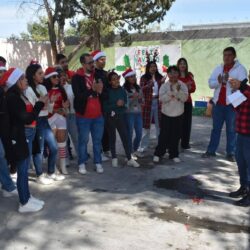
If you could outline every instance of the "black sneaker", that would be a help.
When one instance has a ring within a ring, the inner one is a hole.
[[[231,162],[236,162],[235,157],[234,155],[228,155],[227,154],[226,159]]]
[[[249,191],[248,188],[244,187],[241,186],[237,191],[233,192],[232,192],[228,195],[233,198],[238,198],[243,197],[247,195]]]
[[[215,157],[216,155],[216,153],[204,152],[206,153],[202,154],[202,158],[206,158]]]
[[[240,200],[235,202],[236,207],[237,206],[248,207],[250,206],[250,191],[245,197]]]

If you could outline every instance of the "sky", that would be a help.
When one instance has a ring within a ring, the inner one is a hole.
[[[174,24],[174,28],[179,29],[184,25],[205,24],[229,22],[250,22],[250,0],[177,0],[173,3],[172,7],[161,24],[161,29],[163,30],[167,28],[170,23]],[[23,0],[0,0],[0,38],[5,38],[9,37],[13,34],[18,35],[22,32],[26,32],[27,23],[36,20],[33,8],[27,7],[21,10],[18,8],[21,1]]]

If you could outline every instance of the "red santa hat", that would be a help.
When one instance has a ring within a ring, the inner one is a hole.
[[[58,75],[58,73],[54,67],[48,67],[45,71],[45,77],[44,75],[45,79],[47,79],[55,75]]]
[[[122,75],[124,78],[132,76],[135,76],[136,74],[136,72],[130,68],[126,70]]]
[[[94,61],[95,61],[102,57],[106,57],[106,55],[103,51],[97,50],[92,52],[91,51],[91,56],[92,56]]]
[[[4,63],[0,61],[0,71],[6,71],[6,67]]]
[[[24,75],[24,73],[21,69],[17,68],[11,68],[7,71],[6,71],[0,80],[0,85],[6,85],[6,86],[8,89],[12,87],[14,85],[15,85],[22,75]]]

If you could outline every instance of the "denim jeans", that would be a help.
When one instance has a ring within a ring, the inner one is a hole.
[[[159,125],[159,108],[158,110],[159,103],[158,99],[153,99],[152,101],[151,112],[150,121],[152,122],[153,118],[154,120],[156,131],[156,137],[158,138],[160,132]],[[144,134],[142,138],[140,147],[142,150],[143,151],[147,149],[149,145],[150,133],[150,129],[144,129]]]
[[[129,146],[131,152],[136,152],[139,147],[141,141],[142,135],[143,122],[142,121],[142,114],[140,113],[135,113],[131,112],[126,114],[127,126],[128,126]],[[135,137],[133,141],[133,138],[133,131],[135,131]]]
[[[45,142],[48,147],[49,151],[48,160],[48,173],[51,174],[55,172],[55,168],[57,156],[57,152],[58,148],[57,147],[57,143],[54,135],[48,123],[48,121],[47,117],[39,117],[37,122],[37,126],[36,129],[38,134],[39,140],[39,144],[41,152],[40,153],[33,156],[34,166],[35,164],[36,175],[39,176],[43,173],[42,162],[44,151],[44,146]]]
[[[226,128],[227,144],[226,149],[227,155],[235,155],[236,136],[235,127],[235,112],[232,105],[225,106],[217,104],[213,106],[212,116],[213,120],[213,128],[211,132],[210,142],[207,149],[207,152],[211,153],[215,153],[219,145],[221,135],[221,131],[223,127],[224,121],[226,124]]]
[[[104,127],[104,120],[102,116],[101,117],[93,119],[84,118],[80,117],[76,117],[76,121],[78,132],[78,165],[83,164],[87,162],[88,158],[87,148],[89,140],[89,134],[91,134],[93,146],[94,159],[94,163],[97,164],[102,162],[101,155],[102,143],[102,139]]]
[[[25,134],[29,149],[30,157],[32,156],[32,146],[36,131],[36,128],[26,127],[25,130]]]
[[[2,190],[3,189],[6,191],[10,192],[16,189],[16,188],[10,176],[9,170],[6,159],[5,158],[5,154],[3,146],[1,139],[0,140],[0,182],[2,186]]]
[[[236,162],[237,162],[240,179],[240,182],[241,186],[248,187],[250,188],[250,136],[242,135],[243,134],[239,134],[237,135],[236,150]]]
[[[20,203],[23,205],[25,205],[28,201],[30,197],[29,185],[28,180],[28,172],[30,160],[30,158],[29,157],[24,160],[20,161],[18,161],[16,165],[17,169],[17,188],[19,196]]]
[[[75,149],[77,149],[78,143],[78,138],[76,122],[76,118],[75,114],[68,114],[67,119],[67,129],[73,144]]]

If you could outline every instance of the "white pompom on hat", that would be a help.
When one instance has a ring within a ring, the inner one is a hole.
[[[24,75],[24,73],[21,69],[17,68],[10,68],[10,69],[6,71],[0,80],[0,85],[6,85],[6,86],[8,89],[15,85],[20,78],[20,77]]]

